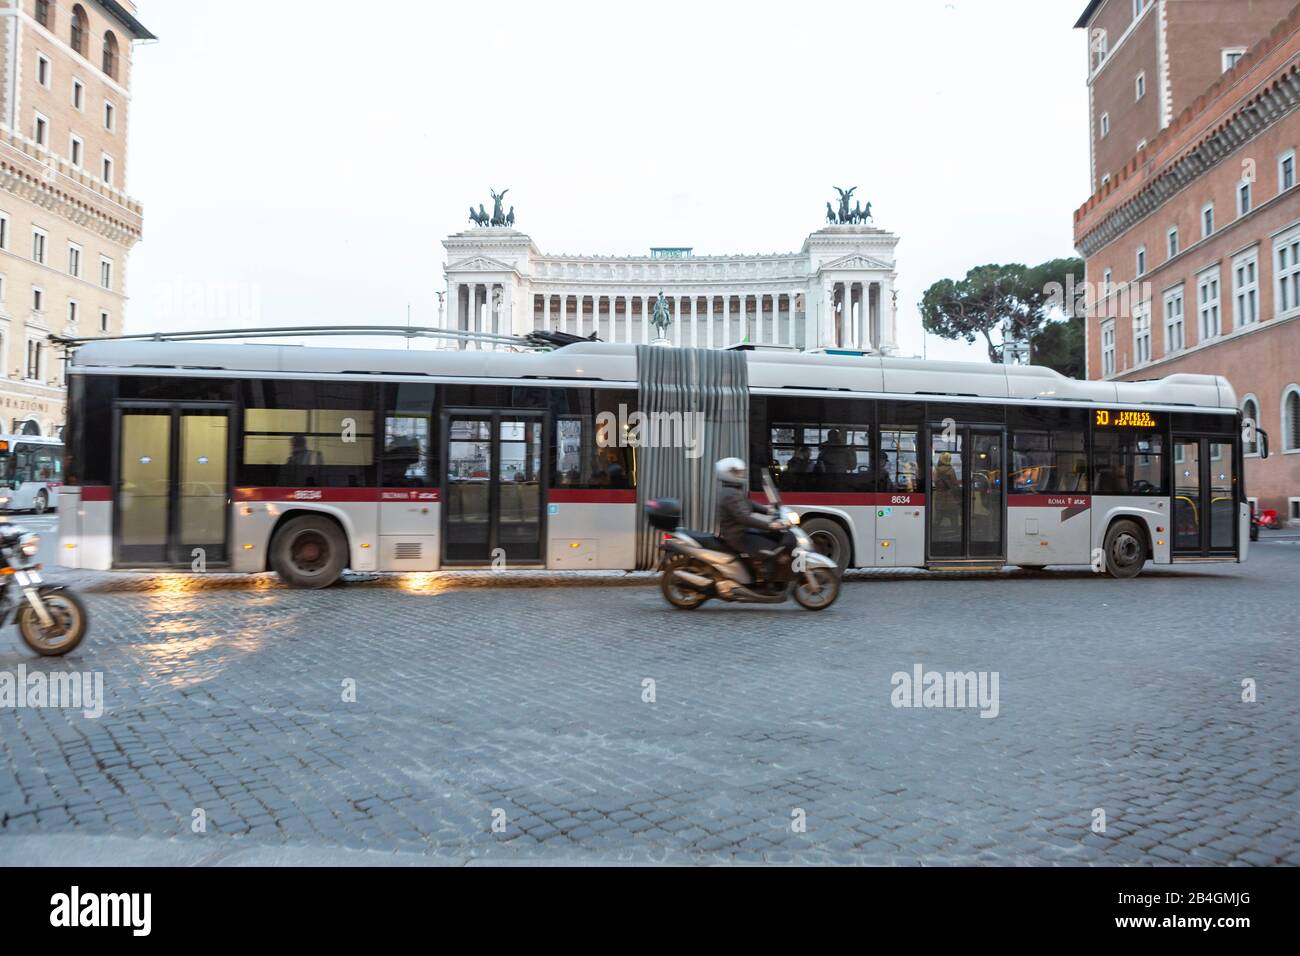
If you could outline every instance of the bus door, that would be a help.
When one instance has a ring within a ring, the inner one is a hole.
[[[543,562],[544,496],[543,414],[508,410],[447,411],[443,417],[444,454],[443,523],[443,563],[509,567],[516,564],[535,565]]]
[[[114,495],[114,564],[118,566],[167,565],[197,568],[228,563],[228,521],[230,497],[230,407],[224,406],[176,404],[162,405],[123,403],[116,409],[116,455]]]
[[[1237,546],[1238,489],[1232,440],[1224,436],[1201,436],[1174,433],[1173,442],[1173,498],[1174,532],[1172,552],[1175,556],[1208,556],[1235,553]]]
[[[930,424],[928,430],[929,497],[927,501],[927,556],[930,561],[986,562],[1005,559],[1006,496],[1005,431],[1001,426],[959,424],[950,420]]]

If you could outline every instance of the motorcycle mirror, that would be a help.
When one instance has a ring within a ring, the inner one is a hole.
[[[1269,457],[1269,437],[1267,432],[1261,429],[1257,429],[1256,432],[1259,458],[1266,459]]]
[[[763,468],[761,473],[762,477],[762,482],[765,494],[770,504],[778,504],[780,501],[779,493],[773,480],[769,469]]]

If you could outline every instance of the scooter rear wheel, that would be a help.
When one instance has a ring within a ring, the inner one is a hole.
[[[673,573],[678,570],[692,570],[708,577],[707,569],[683,555],[675,555],[664,562],[660,580],[660,587],[663,597],[673,606],[680,609],[689,610],[697,608],[707,600],[707,596],[686,585],[673,580]]]
[[[53,621],[50,627],[44,627],[31,604],[26,602],[19,607],[16,616],[20,636],[30,649],[42,656],[61,656],[75,649],[84,638],[87,628],[87,616],[84,607],[78,598],[70,591],[41,589],[40,596]]]

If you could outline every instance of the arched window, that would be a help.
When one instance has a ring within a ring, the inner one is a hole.
[[[37,436],[41,435],[39,423],[33,419],[28,419],[22,424],[21,434]]]
[[[1256,428],[1262,427],[1259,411],[1259,404],[1257,398],[1252,394],[1248,394],[1242,402],[1243,419],[1249,419],[1254,421]],[[1258,440],[1243,442],[1243,448],[1245,456],[1257,456],[1259,452]]]
[[[1283,393],[1281,410],[1282,414],[1283,451],[1300,451],[1300,387],[1292,383]]]
[[[35,11],[35,17],[38,23],[49,30],[54,30],[54,17],[49,0],[36,0]]]
[[[117,78],[118,44],[115,36],[112,31],[107,31],[104,36],[102,52],[102,71],[111,78]]]
[[[70,46],[80,54],[85,56],[87,51],[86,47],[88,31],[88,21],[83,7],[79,4],[73,7],[70,31]]]

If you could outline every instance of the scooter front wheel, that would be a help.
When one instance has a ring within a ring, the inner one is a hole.
[[[673,579],[674,572],[678,570],[692,570],[691,565],[695,562],[683,555],[675,555],[664,563],[660,579],[660,587],[662,595],[673,606],[680,609],[689,610],[697,608],[708,599],[706,595],[687,585]],[[698,566],[694,570],[707,576],[706,570]]]
[[[793,593],[796,601],[804,608],[813,611],[822,610],[832,605],[838,597],[841,583],[839,574],[833,569],[820,567],[803,572],[794,583]]]
[[[87,628],[87,614],[80,600],[71,591],[43,587],[39,589],[40,597],[52,620],[50,627],[44,626],[30,602],[21,605],[15,616],[20,635],[30,649],[42,656],[61,656],[75,649],[84,638]]]

